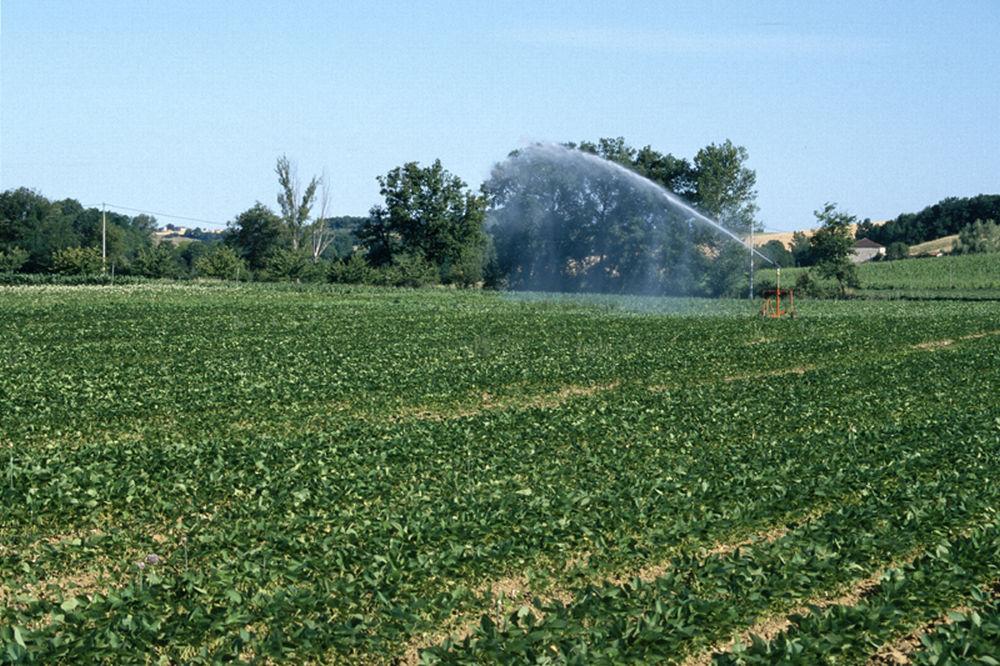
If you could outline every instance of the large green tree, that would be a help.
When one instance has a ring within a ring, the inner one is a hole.
[[[847,287],[859,287],[859,282],[856,266],[850,259],[854,243],[852,230],[857,221],[856,217],[845,212],[837,210],[836,205],[828,202],[822,210],[814,213],[820,226],[810,238],[811,255],[815,263],[814,270],[822,277],[835,279],[841,296],[845,295]]]
[[[745,147],[734,145],[729,139],[718,145],[712,143],[698,151],[694,159],[694,169],[696,186],[694,199],[700,208],[719,220],[730,229],[742,233],[749,233],[751,226],[759,230],[759,226],[755,218],[758,208],[756,204],[756,172],[745,165],[750,157]]]
[[[365,249],[370,263],[376,266],[385,266],[404,261],[413,263],[408,257],[416,257],[437,268],[441,280],[446,283],[472,284],[481,280],[486,248],[486,238],[483,228],[486,204],[484,197],[469,190],[463,181],[443,168],[439,159],[429,166],[423,168],[416,162],[407,163],[378,178],[384,204],[373,208],[369,217],[357,231],[357,237]]]
[[[240,214],[229,224],[225,237],[226,244],[235,250],[251,269],[256,271],[263,269],[269,259],[287,244],[287,229],[281,218],[262,203],[257,202],[254,206]]]

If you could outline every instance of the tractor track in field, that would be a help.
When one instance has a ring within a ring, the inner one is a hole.
[[[529,580],[523,574],[498,579],[482,585],[478,591],[489,603],[488,608],[454,617],[438,630],[423,633],[407,642],[402,656],[394,663],[409,666],[419,664],[421,651],[427,647],[439,645],[450,639],[454,642],[461,642],[474,633],[483,615],[489,616],[498,626],[502,626],[505,619],[512,611],[527,605],[535,616],[541,618],[546,614],[532,603],[537,597],[543,604],[557,602],[567,607],[574,599],[573,590],[557,587],[544,589],[541,594],[534,591]],[[797,527],[815,520],[831,507],[825,504],[797,516],[785,516],[776,523],[737,540],[720,541],[710,546],[694,550],[704,559],[714,556],[726,556],[744,547],[772,543],[792,531],[785,523],[796,522]],[[671,568],[669,557],[641,567],[631,572],[614,574],[601,578],[602,582],[621,587],[637,579],[647,584],[666,574]],[[574,563],[572,559],[564,568],[571,569]],[[586,560],[585,554],[577,560]]]
[[[973,609],[966,605],[960,605],[951,608],[944,613],[907,634],[881,646],[867,661],[867,666],[901,666],[912,663],[911,657],[922,648],[921,638],[941,626],[950,624],[954,621],[950,613],[968,613]],[[991,591],[991,598],[996,599],[1000,598],[1000,580],[996,580],[983,586],[984,591]]]
[[[850,588],[839,593],[818,596],[795,607],[791,610],[775,614],[761,619],[729,639],[692,655],[681,662],[683,666],[709,666],[716,654],[731,653],[738,644],[747,645],[751,643],[752,637],[757,636],[768,643],[795,626],[798,617],[803,617],[813,613],[837,606],[854,606],[873,594],[881,586],[883,577],[891,570],[904,568],[925,552],[927,544],[915,548],[868,576],[855,582]],[[953,533],[953,538],[966,538],[976,530],[977,520],[972,520]],[[898,662],[868,662],[877,664]]]
[[[814,598],[788,611],[762,618],[736,635],[736,636],[690,656],[680,663],[684,666],[710,666],[716,653],[730,653],[738,644],[749,645],[754,635],[768,642],[788,631],[795,623],[795,616],[804,616],[816,611],[836,606],[853,606],[871,594],[878,588],[885,573],[891,569],[902,567],[911,562],[919,556],[921,549],[916,549],[905,556],[878,570],[874,573],[858,581],[846,591],[836,595],[825,595]]]

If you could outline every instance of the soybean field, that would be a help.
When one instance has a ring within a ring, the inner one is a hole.
[[[0,288],[0,661],[18,663],[369,663],[373,664],[594,663],[764,664],[995,663],[1000,640],[1000,302],[800,301],[797,319],[760,320],[748,301],[527,297],[469,291],[205,284]]]

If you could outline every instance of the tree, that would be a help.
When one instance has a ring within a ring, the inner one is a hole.
[[[131,272],[138,275],[155,278],[178,278],[184,273],[184,267],[179,252],[169,242],[163,241],[157,245],[140,250],[131,265]]]
[[[247,273],[244,261],[236,254],[232,248],[223,245],[219,245],[209,252],[195,259],[194,266],[195,272],[198,276],[231,280],[238,280]]]
[[[898,260],[908,258],[910,249],[907,244],[900,241],[896,241],[887,246],[885,257],[886,260]]]
[[[182,262],[185,269],[189,274],[193,274],[196,261],[204,255],[212,251],[219,246],[219,242],[216,238],[210,241],[195,241],[183,243],[179,247],[179,257]]]
[[[21,269],[30,272],[53,271],[55,254],[63,250],[76,247],[100,247],[102,238],[102,211],[95,208],[85,208],[75,199],[51,201],[35,191],[25,188],[0,192],[0,249],[17,246],[29,254]],[[107,245],[109,261],[120,265],[134,259],[140,250],[151,247],[151,233],[155,226],[155,219],[144,214],[132,217],[112,212],[107,212]]]
[[[63,214],[62,209],[54,206],[49,200],[36,191],[24,187],[13,190],[9,190],[0,194],[0,246],[18,246],[29,254],[22,267],[26,272],[53,271],[53,257],[56,252],[73,247],[79,247],[84,243],[74,226],[72,217]]]
[[[0,273],[13,273],[19,271],[26,262],[29,256],[26,251],[16,246],[12,246],[5,250],[0,249]]]
[[[497,256],[491,271],[491,283],[505,282],[515,289],[706,295],[728,290],[731,276],[721,276],[717,270],[745,272],[745,261],[737,265],[723,249],[732,244],[746,256],[746,249],[712,227],[693,220],[688,212],[667,202],[661,193],[629,175],[631,171],[693,202],[707,204],[706,213],[720,212],[733,218],[727,222],[731,227],[748,230],[755,210],[754,173],[743,166],[747,151],[728,142],[699,151],[699,164],[645,147],[635,151],[621,137],[564,145],[560,150],[538,145],[512,152],[508,160],[495,166],[483,189],[489,200],[490,231]],[[626,168],[620,171],[579,153],[592,154]]]
[[[792,234],[791,251],[795,266],[803,267],[810,266],[814,263],[812,253],[809,237],[801,231],[797,231]]]
[[[357,229],[367,221],[368,217],[350,216],[334,216],[324,218],[324,223],[330,238],[330,243],[321,256],[328,259],[349,259],[355,252],[355,248],[358,244],[356,233]]]
[[[866,218],[856,226],[855,237],[857,239],[867,238],[875,232],[876,225],[873,224],[870,218]]]
[[[280,190],[277,199],[281,213],[281,218],[285,225],[289,235],[292,250],[299,250],[303,239],[304,231],[310,218],[310,214],[320,180],[314,176],[303,191],[301,191],[295,167],[283,154],[277,161],[275,172],[278,177]]]
[[[958,233],[977,219],[1000,219],[1000,194],[983,194],[973,197],[965,198],[949,197],[916,213],[905,213],[881,225],[860,225],[858,238],[865,237],[886,246],[895,241],[900,241],[912,245]]]
[[[722,222],[727,228],[740,233],[749,233],[751,227],[761,229],[755,218],[758,208],[756,204],[756,172],[744,166],[750,155],[744,147],[735,145],[728,139],[720,145],[711,144],[699,150],[694,159],[694,166],[696,185],[696,201],[703,210]]]
[[[777,239],[773,239],[757,248],[760,253],[767,257],[779,267],[789,267],[795,265],[795,260],[792,252],[788,250],[784,243]]]
[[[984,221],[980,219],[960,230],[958,239],[953,244],[953,251],[957,254],[982,253],[1000,252],[1000,224],[992,220]]]
[[[262,270],[271,256],[276,253],[286,243],[287,233],[280,217],[258,201],[253,207],[242,213],[228,226],[225,238],[226,244],[233,248],[252,270]]]
[[[70,275],[95,275],[102,272],[103,263],[100,249],[95,247],[84,248],[80,247],[71,247],[57,251],[53,256],[52,262],[53,270],[58,273]]]
[[[486,246],[486,237],[483,229],[486,203],[484,197],[469,191],[463,181],[443,168],[439,159],[430,166],[421,168],[415,161],[394,169],[378,180],[385,204],[372,208],[369,219],[358,229],[357,236],[366,251],[369,262],[376,267],[405,261],[409,267],[416,266],[414,256],[437,268],[442,282],[468,285],[480,281]]]
[[[856,265],[850,259],[854,242],[852,226],[856,221],[855,217],[844,212],[838,211],[834,203],[827,203],[822,211],[815,211],[815,216],[821,225],[810,239],[811,254],[815,262],[815,270],[820,276],[836,280],[839,292],[842,297],[846,294],[847,287],[859,287]]]
[[[320,178],[320,194],[319,198],[320,208],[319,214],[309,227],[310,247],[313,262],[317,263],[326,251],[335,238],[327,219],[330,195],[326,177]]]

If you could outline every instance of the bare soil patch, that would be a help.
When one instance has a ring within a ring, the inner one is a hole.
[[[621,385],[619,381],[590,385],[566,385],[549,392],[509,398],[497,398],[486,392],[482,393],[478,403],[446,407],[411,406],[402,408],[388,418],[393,421],[414,420],[444,421],[474,416],[488,411],[512,409],[529,409],[533,408],[550,409],[559,407],[573,398],[589,396],[612,390]]]

